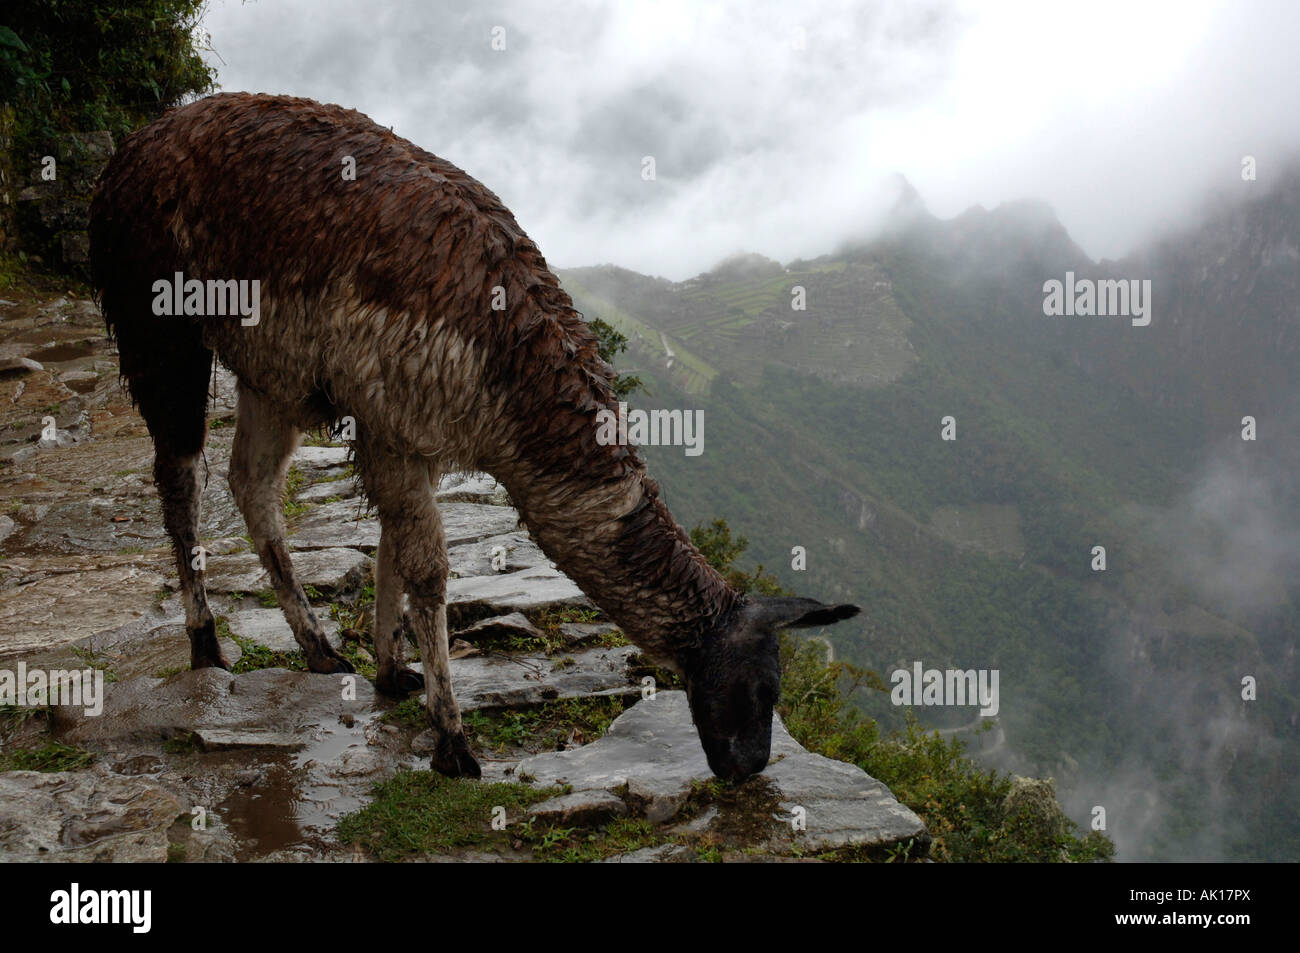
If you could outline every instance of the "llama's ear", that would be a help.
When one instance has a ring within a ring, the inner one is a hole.
[[[853,617],[861,611],[859,606],[850,604],[826,605],[812,599],[789,597],[755,597],[751,603],[751,610],[756,620],[765,627],[778,628],[802,628],[829,625]]]

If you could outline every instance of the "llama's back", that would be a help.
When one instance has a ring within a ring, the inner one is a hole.
[[[436,447],[466,464],[479,463],[488,440],[464,422],[499,415],[507,399],[517,414],[554,414],[547,401],[583,407],[607,403],[609,370],[598,358],[594,339],[534,246],[495,195],[462,171],[348,109],[285,97],[227,93],[175,110],[126,140],[103,174],[92,208],[92,270],[110,329],[119,338],[123,373],[137,401],[149,400],[152,387],[176,393],[179,379],[159,381],[159,364],[179,367],[172,378],[205,373],[207,347],[247,385],[269,395],[304,427],[343,413],[398,429],[389,439],[421,453]],[[259,282],[259,323],[247,327],[238,315],[187,317],[154,314],[155,282],[181,273],[187,279]],[[519,396],[518,385],[542,369],[558,374],[558,393]]]

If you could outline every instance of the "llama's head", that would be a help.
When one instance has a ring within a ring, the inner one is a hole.
[[[693,652],[682,668],[692,716],[712,771],[722,779],[739,780],[764,770],[770,756],[773,710],[780,692],[779,628],[824,626],[849,618],[861,611],[856,605],[828,606],[808,598],[745,597],[721,629]]]

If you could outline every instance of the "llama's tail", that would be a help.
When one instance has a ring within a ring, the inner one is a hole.
[[[200,453],[206,438],[206,410],[213,354],[203,343],[200,326],[190,317],[154,314],[154,284],[160,279],[173,280],[173,270],[167,266],[181,257],[163,223],[168,219],[159,209],[123,208],[107,172],[91,206],[90,251],[92,284],[110,335],[118,342],[121,377],[147,425],[160,457],[185,458]]]

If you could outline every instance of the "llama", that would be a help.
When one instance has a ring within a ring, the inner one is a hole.
[[[99,181],[92,204],[90,270],[108,328],[119,347],[122,379],[148,427],[155,449],[154,475],[176,559],[194,668],[229,665],[217,641],[201,568],[195,567],[200,498],[198,467],[206,436],[208,386],[214,355],[238,380],[237,424],[228,479],[258,555],[312,673],[352,671],[328,643],[290,562],[281,498],[289,461],[304,433],[350,415],[355,421],[354,461],[366,497],[380,519],[374,624],[378,691],[399,696],[423,689],[436,743],[431,767],[449,776],[481,776],[466,738],[450,680],[445,599],[449,560],[434,494],[441,473],[482,470],[499,479],[540,547],[651,659],[683,677],[696,730],[715,775],[740,779],[766,767],[780,674],[776,628],[827,625],[858,613],[858,606],[742,595],[711,568],[670,515],[634,447],[598,443],[596,412],[616,408],[611,369],[598,355],[596,340],[536,248],[497,197],[466,173],[351,110],[297,98],[239,93],[212,96],[175,110],[124,140]],[[155,283],[178,274],[203,281],[260,281],[256,320],[221,314],[159,315]],[[403,597],[423,660],[424,676],[404,664]]]

